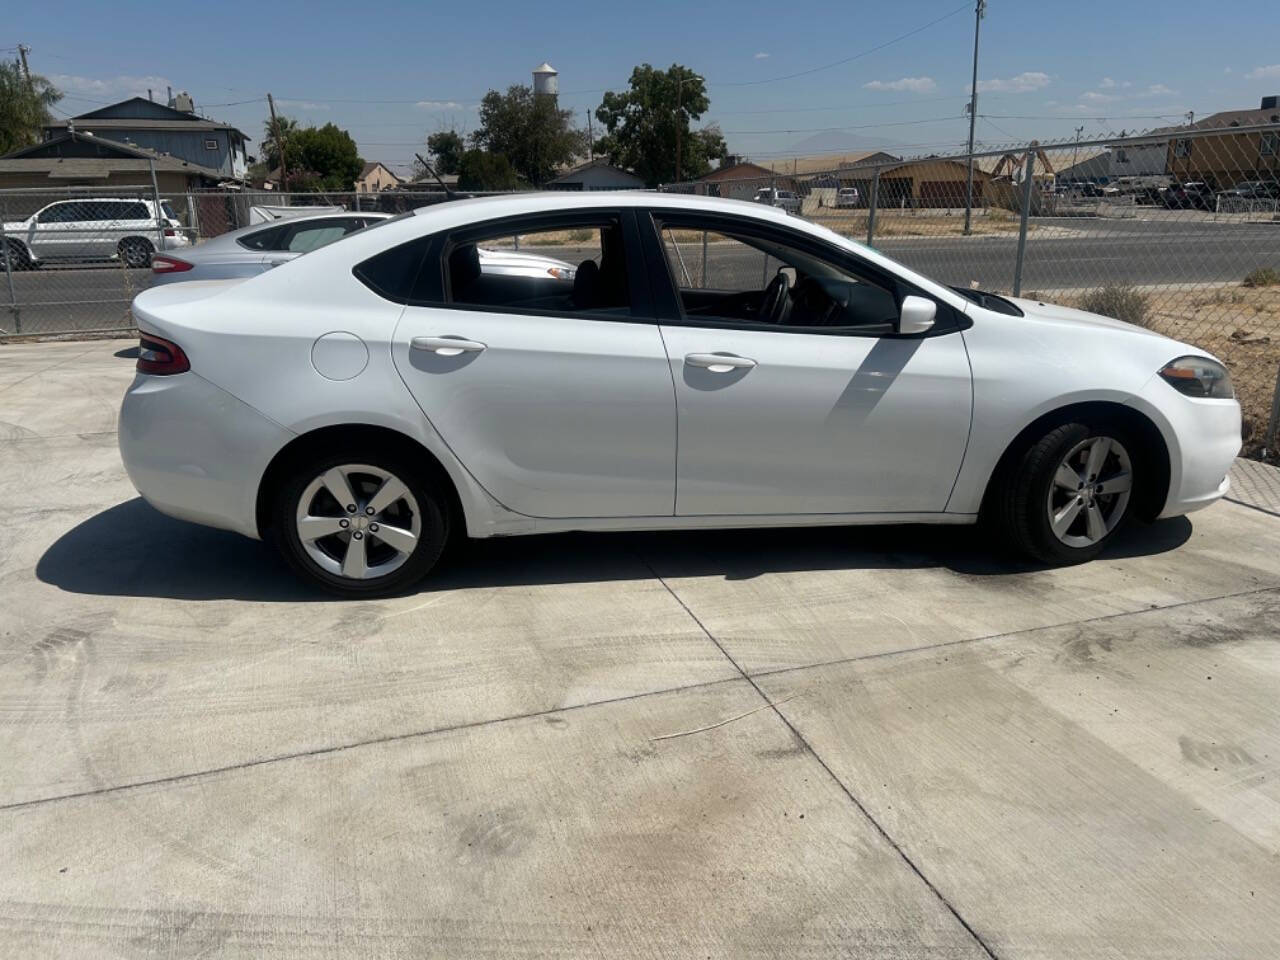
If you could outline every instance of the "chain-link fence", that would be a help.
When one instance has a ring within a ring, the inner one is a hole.
[[[1214,352],[1229,365],[1244,409],[1248,451],[1276,450],[1280,364],[1280,122],[1249,126],[1152,132],[1141,136],[1049,144],[1021,144],[1000,150],[842,167],[801,174],[743,166],[722,169],[699,181],[665,186],[663,190],[768,203],[861,242],[943,282],[1032,298],[1126,319]],[[167,195],[149,187],[1,191],[0,333],[51,333],[129,329],[129,301],[151,281],[146,261],[153,252],[173,251],[282,212],[277,207],[335,207],[392,214],[448,199],[444,191],[298,194],[230,189]],[[677,235],[678,261],[691,284],[726,284],[745,290],[768,281],[771,265],[756,252],[732,249],[729,238]]]
[[[96,333],[131,329],[130,302],[151,283],[151,260],[156,253],[180,256],[182,250],[227,232],[286,215],[342,209],[393,214],[448,199],[444,191],[397,191],[380,194],[338,193],[281,193],[277,191],[215,190],[170,193],[148,186],[0,190],[0,334]]]

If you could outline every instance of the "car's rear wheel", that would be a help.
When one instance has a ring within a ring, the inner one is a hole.
[[[130,237],[121,241],[118,248],[120,259],[128,266],[132,268],[144,268],[149,266],[155,249],[150,242],[144,238]]]
[[[1068,423],[1049,430],[1009,465],[991,510],[1009,544],[1023,554],[1043,563],[1068,564],[1086,561],[1097,556],[1130,516],[1137,474],[1143,467],[1139,456],[1140,446],[1127,430],[1115,424]]]
[[[298,573],[333,593],[350,597],[370,597],[400,592],[426,575],[439,559],[449,535],[449,513],[446,499],[408,463],[395,456],[363,451],[315,457],[297,465],[280,486],[272,513],[271,534],[285,558]]]

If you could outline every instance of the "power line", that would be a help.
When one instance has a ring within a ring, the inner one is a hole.
[[[721,131],[726,135],[742,136],[747,135],[786,134],[826,132],[837,132],[884,127],[906,126],[949,121],[957,119],[951,116],[911,120],[852,125],[831,125],[813,128],[787,128],[764,130],[731,130]]]
[[[960,13],[969,9],[970,4],[966,2],[953,10],[919,27],[848,57],[795,73],[759,80],[730,82],[710,83],[711,86],[753,86],[789,80],[823,71],[852,62],[889,47],[924,31]]]

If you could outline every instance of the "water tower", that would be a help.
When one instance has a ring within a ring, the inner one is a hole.
[[[548,62],[544,62],[533,70],[533,89],[535,94],[545,94],[555,97],[558,93],[558,73]]]

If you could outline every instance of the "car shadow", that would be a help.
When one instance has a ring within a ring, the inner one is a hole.
[[[425,593],[467,588],[602,582],[661,577],[720,576],[727,580],[749,580],[769,573],[843,570],[944,568],[963,575],[980,577],[1028,574],[1044,567],[1012,558],[989,543],[983,530],[973,527],[891,525],[748,530],[708,530],[638,533],[574,533],[467,541],[455,545],[434,575],[408,592]],[[225,599],[264,602],[291,602],[335,599],[298,579],[268,545],[235,534],[171,519],[137,497],[96,514],[65,533],[44,552],[36,566],[37,579],[72,593],[196,600]],[[1104,552],[1103,559],[1153,555],[1175,549],[1189,538],[1193,526],[1184,516],[1147,525],[1133,524]]]

